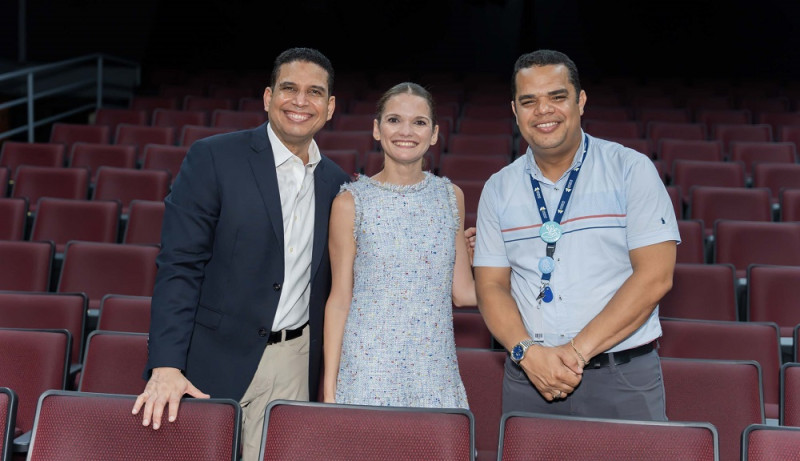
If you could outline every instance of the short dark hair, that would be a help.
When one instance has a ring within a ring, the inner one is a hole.
[[[512,96],[512,100],[516,100],[516,77],[520,70],[536,66],[540,67],[550,65],[564,65],[568,71],[568,78],[570,82],[574,87],[576,91],[576,98],[579,98],[581,88],[578,70],[576,64],[564,53],[557,51],[544,49],[524,54],[519,57],[515,63],[511,81]]]
[[[300,47],[294,47],[286,50],[279,54],[275,59],[270,79],[270,88],[274,89],[281,66],[285,64],[297,61],[309,62],[317,65],[324,69],[328,75],[327,83],[329,96],[333,94],[334,74],[333,66],[328,58],[322,53],[316,49]]]
[[[380,122],[387,103],[390,98],[400,94],[409,94],[421,97],[427,102],[430,110],[431,121],[434,126],[437,124],[436,110],[433,97],[429,91],[419,84],[411,82],[404,82],[394,86],[388,90],[381,96],[376,105],[376,119]]]

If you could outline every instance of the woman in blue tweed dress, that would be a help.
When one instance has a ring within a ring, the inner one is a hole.
[[[333,286],[325,308],[323,401],[351,404],[393,406],[469,408],[459,373],[453,332],[452,305],[476,305],[475,289],[470,264],[470,256],[463,229],[464,207],[463,192],[448,180],[423,171],[423,156],[438,137],[432,97],[428,91],[415,83],[401,83],[388,90],[379,101],[373,131],[384,152],[384,169],[372,177],[361,176],[355,181],[344,185],[332,206],[329,239]]]

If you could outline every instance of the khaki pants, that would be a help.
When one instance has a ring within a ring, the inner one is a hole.
[[[252,381],[240,402],[243,410],[242,441],[242,461],[258,461],[264,425],[265,409],[272,400],[281,399],[309,401],[308,379],[309,357],[309,327],[306,325],[301,336],[292,340],[284,341],[267,346]]]

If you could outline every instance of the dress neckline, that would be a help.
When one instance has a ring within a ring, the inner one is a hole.
[[[358,179],[364,181],[368,184],[391,192],[400,193],[408,193],[417,192],[425,188],[430,182],[433,176],[429,171],[424,171],[424,178],[420,181],[416,183],[408,185],[401,185],[389,183],[384,183],[376,180],[366,175],[360,175]]]

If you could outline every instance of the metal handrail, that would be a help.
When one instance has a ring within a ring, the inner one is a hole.
[[[132,68],[135,72],[133,87],[129,88],[131,97],[134,91],[141,83],[141,67],[139,63],[131,60],[99,53],[95,53],[54,63],[39,65],[0,74],[0,85],[16,79],[25,79],[26,88],[23,96],[1,103],[0,110],[27,105],[27,115],[25,124],[0,133],[0,140],[27,131],[28,142],[34,142],[34,128],[43,126],[93,108],[97,109],[103,106],[104,88],[108,84],[105,70],[111,63]],[[90,88],[94,84],[96,88],[95,102],[66,110],[60,113],[36,120],[34,108],[34,102],[38,99],[64,93],[76,92],[82,89]],[[37,92],[34,88],[35,77],[45,73],[77,69],[87,64],[96,64],[96,73],[94,77],[82,79]]]

